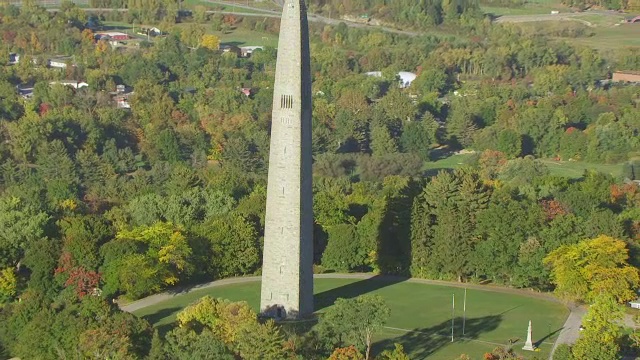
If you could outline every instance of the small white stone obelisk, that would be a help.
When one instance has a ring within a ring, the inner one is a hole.
[[[523,350],[531,351],[535,351],[535,349],[532,342],[532,325],[531,321],[529,321],[527,338],[526,342],[523,348]]]

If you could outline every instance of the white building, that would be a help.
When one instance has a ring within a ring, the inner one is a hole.
[[[54,85],[58,84],[73,87],[74,89],[78,89],[89,86],[88,85],[88,83],[74,80],[64,80],[60,81],[54,81],[50,82],[50,85]]]
[[[73,57],[67,56],[69,57],[62,57],[52,58],[48,60],[47,65],[50,67],[63,69],[67,68],[67,63],[71,61]]]
[[[241,55],[243,57],[248,57],[256,50],[264,50],[264,47],[262,46],[242,46],[244,47],[240,47]]]
[[[399,80],[399,84],[400,88],[406,88],[410,86],[412,82],[416,79],[417,75],[415,73],[403,71],[401,71],[396,74],[396,76]],[[368,72],[364,74],[368,76],[381,77],[382,77],[382,72],[380,71],[374,71],[372,72]]]
[[[9,55],[9,59],[8,64],[12,65],[17,64],[19,63],[20,59],[20,55],[15,53],[10,53]]]
[[[397,74],[400,80],[400,87],[402,88],[406,88],[410,86],[412,82],[416,79],[417,75],[416,74],[411,72],[402,71]]]

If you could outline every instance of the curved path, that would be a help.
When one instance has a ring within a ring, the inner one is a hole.
[[[489,285],[483,285],[432,280],[412,278],[408,278],[359,273],[347,274],[342,274],[332,273],[330,274],[315,274],[313,278],[320,279],[324,278],[339,279],[367,279],[376,278],[382,281],[387,280],[396,280],[401,279],[408,282],[435,285],[439,285],[460,288],[464,288],[501,293],[512,294],[541,299],[559,303],[564,303],[553,295],[529,290],[515,289]],[[198,290],[223,286],[227,285],[260,281],[261,276],[253,276],[251,277],[240,277],[218,280],[193,286],[175,288],[171,290],[151,296],[126,304],[119,306],[122,311],[133,312],[159,303],[166,300]],[[559,344],[571,344],[575,342],[579,335],[579,327],[586,310],[582,308],[573,306],[569,306],[570,313],[559,335],[554,344],[551,355]]]
[[[497,286],[443,281],[401,277],[363,273],[351,273],[347,274],[333,273],[326,274],[315,274],[313,278],[320,279],[324,278],[335,279],[370,279],[375,278],[382,281],[387,280],[402,280],[407,282],[446,286],[460,288],[464,288],[494,292],[512,294],[541,299],[559,303],[562,303],[559,299],[550,294],[529,290],[515,289]],[[163,301],[198,290],[217,287],[234,284],[261,281],[261,276],[252,276],[250,277],[239,277],[229,278],[192,286],[180,287],[176,288],[129,303],[121,305],[120,309],[127,312],[133,312],[146,307],[151,306]]]

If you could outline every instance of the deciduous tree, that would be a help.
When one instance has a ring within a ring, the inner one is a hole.
[[[621,329],[618,323],[622,318],[624,313],[620,305],[616,303],[616,299],[608,294],[604,293],[600,293],[595,297],[594,302],[590,307],[583,321],[584,330],[580,334],[580,336],[572,348],[572,352],[575,359],[593,360],[616,359],[620,350],[618,343],[622,334]]]
[[[599,295],[606,294],[621,303],[632,300],[637,297],[634,290],[640,286],[640,274],[638,269],[628,264],[629,252],[624,241],[603,235],[593,239],[583,241],[574,245],[565,245],[553,251],[545,258],[544,262],[551,267],[551,278],[556,287],[555,291],[562,297],[574,300],[583,300],[591,302],[595,301]]]
[[[347,299],[339,298],[332,307],[327,310],[320,319],[317,330],[321,335],[326,334],[333,338],[335,345],[351,344],[365,351],[365,359],[370,359],[371,346],[373,342],[373,336],[386,322],[390,315],[390,310],[383,298],[378,295],[362,295],[352,299]]]

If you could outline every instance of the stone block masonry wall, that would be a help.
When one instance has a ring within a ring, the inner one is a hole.
[[[286,0],[283,7],[274,90],[266,211],[261,298],[261,311],[265,315],[277,318],[296,318],[310,315],[313,311],[313,280],[312,275],[313,243],[311,126],[311,82],[308,27],[304,0]]]

